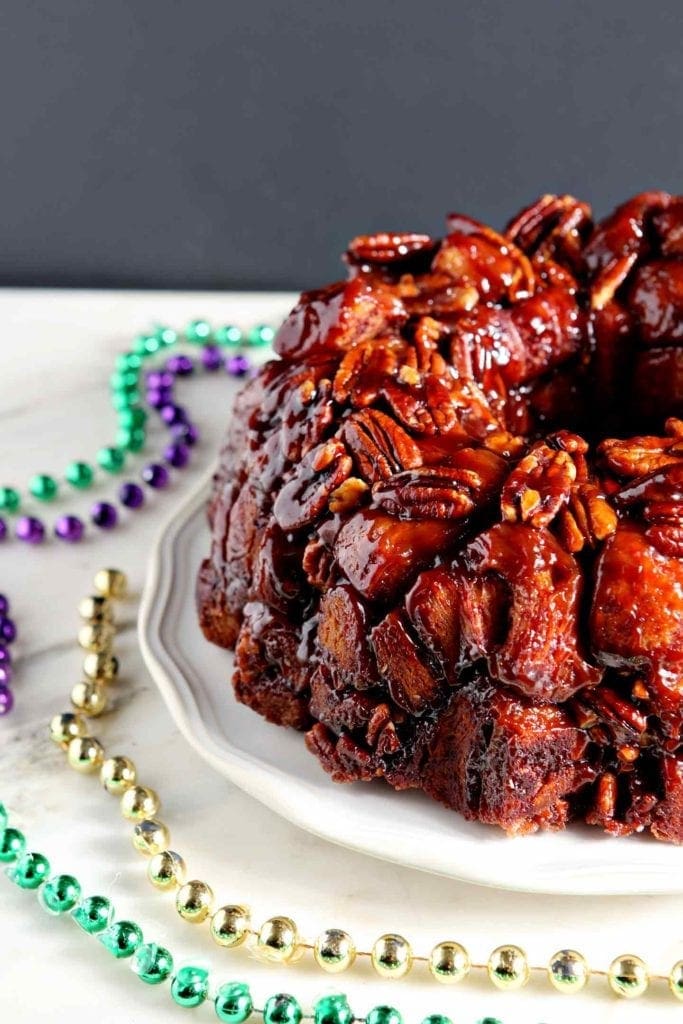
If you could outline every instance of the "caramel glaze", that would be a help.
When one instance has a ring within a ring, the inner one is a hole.
[[[635,197],[595,226],[588,206],[568,196],[545,196],[520,213],[502,234],[463,215],[450,215],[446,238],[387,233],[353,239],[347,253],[349,280],[303,295],[275,340],[278,359],[267,364],[237,400],[208,511],[213,543],[198,578],[198,608],[203,631],[212,642],[236,649],[235,691],[239,699],[272,721],[306,731],[306,743],[336,781],[383,779],[398,789],[418,788],[464,815],[518,834],[583,820],[618,835],[648,829],[658,839],[683,842],[683,422],[675,418],[683,413],[683,199],[654,191]]]

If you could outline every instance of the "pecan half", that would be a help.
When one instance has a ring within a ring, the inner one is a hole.
[[[407,432],[390,417],[379,410],[369,409],[354,413],[343,423],[340,436],[354,457],[363,478],[370,483],[385,479],[402,470],[419,467],[422,463],[420,449]]]
[[[499,483],[506,469],[506,464],[500,457],[483,449],[462,448],[455,452],[449,465],[426,466],[397,474],[373,487],[373,497],[377,505],[391,513],[405,519],[462,519],[485,504]]]
[[[386,264],[391,264],[404,261],[413,254],[427,252],[433,252],[439,242],[424,234],[408,233],[390,233],[382,232],[372,235],[363,235],[355,237],[349,244],[347,251],[347,258],[351,263]]]
[[[544,442],[539,442],[525,457],[521,459],[504,484],[501,495],[501,510],[504,519],[509,522],[521,521],[536,527],[544,527],[550,524],[562,506],[567,504],[578,471],[570,454],[566,451],[553,448]]]
[[[330,496],[351,473],[352,461],[340,440],[332,439],[311,450],[295,470],[293,476],[280,490],[273,507],[274,514],[279,526],[284,530],[300,529],[311,523],[325,510]]]
[[[617,476],[633,479],[647,475],[665,466],[683,461],[683,421],[675,418],[668,418],[665,425],[666,437],[636,436],[625,439],[606,439],[598,445],[597,452],[603,465]]]

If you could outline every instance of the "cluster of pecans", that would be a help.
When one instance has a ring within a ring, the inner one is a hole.
[[[596,224],[588,205],[569,196],[545,196],[520,213],[502,233],[461,214],[448,217],[446,237],[386,233],[353,239],[346,254],[349,279],[303,295],[275,339],[278,360],[265,365],[238,400],[211,501],[212,546],[198,579],[200,621],[208,639],[236,650],[235,691],[239,699],[272,721],[306,731],[306,743],[336,781],[383,779],[398,789],[419,788],[465,816],[518,834],[584,820],[618,836],[648,830],[658,839],[683,843],[683,701],[673,681],[683,673],[683,489],[683,199],[652,191],[636,197]]]

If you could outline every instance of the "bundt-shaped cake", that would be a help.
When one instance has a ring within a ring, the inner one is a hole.
[[[236,651],[236,697],[271,721],[304,730],[308,747],[337,782],[383,778],[396,789],[417,788],[465,816],[520,834],[582,820],[618,835],[649,829],[658,839],[683,842],[683,422],[675,418],[683,411],[683,200],[656,191],[635,197],[595,227],[589,206],[568,196],[545,196],[514,218],[503,235],[465,216],[451,215],[442,241],[420,234],[383,234],[353,239],[346,255],[349,280],[304,295],[276,336],[277,358],[264,366],[237,399],[208,510],[213,544],[198,577],[199,616],[206,637]]]

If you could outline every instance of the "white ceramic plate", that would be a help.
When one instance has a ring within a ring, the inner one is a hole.
[[[207,643],[198,627],[194,597],[196,572],[210,545],[205,513],[209,479],[168,520],[154,549],[140,613],[139,631],[144,658],[178,727],[201,756],[241,788],[299,826],[329,840],[390,861],[476,883],[508,889],[561,894],[683,893],[682,850],[639,836],[616,840],[580,825],[561,833],[544,833],[511,840],[495,829],[466,821],[417,792],[397,793],[382,783],[343,785],[333,783],[306,749],[301,734],[272,725],[234,700],[231,686],[232,654]]]

